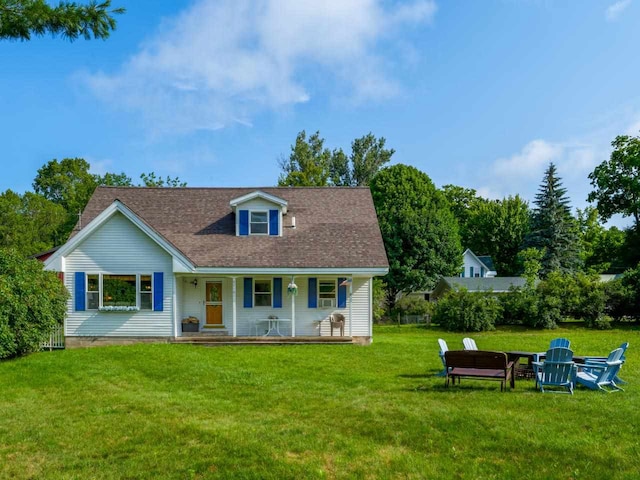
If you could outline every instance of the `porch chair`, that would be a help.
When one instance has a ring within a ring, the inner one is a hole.
[[[594,363],[585,362],[582,370],[577,373],[576,382],[593,390],[602,390],[609,393],[623,389],[617,385],[614,380],[622,364],[621,358],[623,354],[622,348],[619,348],[612,351],[605,362],[592,362]]]
[[[618,348],[622,349],[623,353],[621,358],[622,364],[620,367],[621,368],[624,364],[626,360],[626,351],[629,345],[629,342],[625,342]],[[603,363],[607,360],[602,357],[585,357],[585,362],[592,363],[596,363],[598,362]],[[627,382],[623,380],[616,374],[614,381],[617,385],[626,384]]]
[[[333,336],[333,332],[334,328],[339,328],[340,332],[340,336],[344,336],[345,320],[344,315],[338,313],[336,314],[331,314],[329,318],[330,322],[331,336]]]
[[[478,350],[475,340],[471,339],[473,338],[463,338],[463,342],[464,350]]]
[[[566,389],[567,393],[559,390],[546,390],[548,392],[573,394],[573,390],[577,372],[577,368],[573,360],[573,352],[568,348],[560,347],[551,348],[546,352],[546,356],[544,362],[534,362],[533,364],[536,369],[536,388],[539,387],[541,392],[545,393],[545,387],[557,387]]]
[[[438,339],[439,346],[440,348],[439,352],[439,356],[442,362],[443,366],[443,370],[436,375],[438,376],[446,376],[447,372],[446,362],[445,357],[445,352],[449,351],[446,341],[442,339]]]

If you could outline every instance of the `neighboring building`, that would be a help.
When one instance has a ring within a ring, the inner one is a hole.
[[[463,268],[460,277],[478,278],[488,278],[497,276],[491,256],[476,256],[470,249],[466,249],[463,255]]]
[[[262,335],[270,326],[269,317],[279,317],[274,331],[290,336],[330,336],[329,314],[340,313],[346,317],[345,335],[359,341],[369,341],[372,335],[372,279],[388,273],[388,263],[369,188],[138,188],[98,187],[81,216],[81,228],[45,261],[45,268],[64,273],[65,284],[71,293],[64,328],[67,344],[83,344],[92,339],[169,339],[181,336],[181,320],[191,317],[200,332],[216,332],[233,337]]]
[[[463,288],[471,292],[481,292],[504,293],[509,292],[511,288],[526,286],[526,279],[523,277],[476,277],[472,278],[454,277],[441,277],[436,286],[430,295],[430,299],[435,301],[451,289],[457,290]]]

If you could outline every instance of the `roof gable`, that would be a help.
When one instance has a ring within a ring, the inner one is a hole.
[[[277,205],[281,207],[283,215],[287,213],[287,208],[288,202],[285,200],[274,195],[268,194],[259,190],[257,190],[252,192],[230,200],[230,205],[235,213],[237,207],[245,203],[255,199],[261,199],[266,201]]]
[[[174,263],[174,271],[191,271],[193,268],[192,262],[180,251],[175,246],[147,224],[118,199],[114,199],[101,213],[91,219],[87,225],[74,235],[62,246],[55,251],[44,263],[45,268],[63,271],[61,263],[61,259],[67,255],[92,234],[116,214],[120,213],[129,220],[163,249],[172,256]]]

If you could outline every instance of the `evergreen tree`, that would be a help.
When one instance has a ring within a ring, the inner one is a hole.
[[[535,207],[532,217],[531,230],[525,242],[527,247],[535,248],[543,252],[541,273],[543,277],[553,271],[571,272],[576,270],[580,264],[578,226],[571,214],[569,200],[559,178],[554,164],[550,163],[534,201]]]

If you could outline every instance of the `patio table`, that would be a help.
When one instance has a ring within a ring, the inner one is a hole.
[[[515,376],[518,378],[534,378],[535,372],[532,362],[535,361],[536,357],[541,358],[539,352],[519,351],[509,351],[504,353],[506,353],[509,361],[513,361],[514,363]],[[527,358],[527,362],[526,366],[520,366],[520,358]]]
[[[271,334],[276,334],[282,337],[285,336],[281,333],[279,328],[281,323],[291,323],[291,319],[279,318],[267,318],[261,319],[256,320],[256,323],[264,323],[262,322],[268,323],[268,331],[262,336],[268,336]]]

